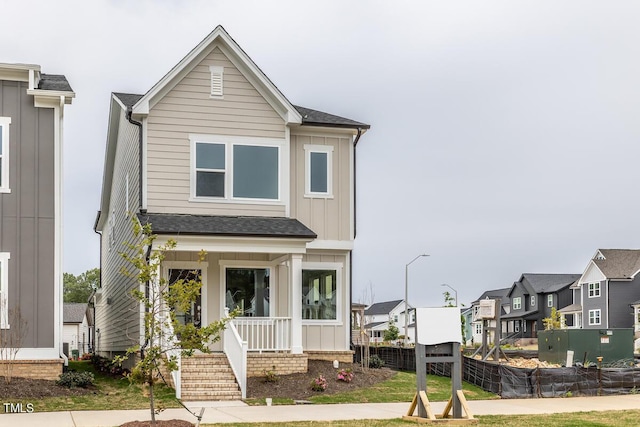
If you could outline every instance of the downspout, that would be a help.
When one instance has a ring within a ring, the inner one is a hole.
[[[149,342],[147,339],[144,344],[145,345],[141,345],[140,350],[140,357],[144,359],[144,352],[146,347]],[[149,286],[149,281],[148,279],[145,285],[145,296],[148,302],[148,300],[150,295]],[[146,251],[145,258],[145,259],[148,265],[148,263],[150,258],[151,250],[151,246],[150,244]],[[149,308],[145,306],[145,312],[149,312]]]
[[[142,211],[143,209],[143,158],[142,160],[143,152],[143,142],[142,127],[142,123],[132,119],[132,111],[131,106],[127,108],[126,116],[127,120],[132,124],[138,127],[139,135],[138,134],[139,154],[138,158],[139,162],[139,172],[138,176],[139,182],[138,181],[139,193],[139,210]]]
[[[103,236],[101,232],[97,231],[98,222],[101,215],[101,211],[98,212],[94,226],[94,233],[99,234],[99,258],[100,260],[99,287],[102,288],[102,279],[103,275],[102,262],[102,240]],[[93,331],[92,354],[96,354],[96,330],[97,332],[96,323],[96,298],[95,294],[97,290],[96,288],[92,293],[93,305]]]
[[[362,129],[358,127],[356,137],[354,141],[353,169],[354,179],[353,198],[354,196],[354,238],[355,240],[357,227],[356,228],[357,221],[357,217],[356,212],[357,208],[356,189],[356,163],[356,147],[360,138],[362,134]],[[351,348],[354,348],[353,337],[353,314],[351,310],[353,303],[353,261],[352,250],[349,253],[349,259],[350,269],[349,273],[350,291],[349,301],[350,315],[350,330],[349,328]]]

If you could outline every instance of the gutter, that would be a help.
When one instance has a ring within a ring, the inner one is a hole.
[[[139,209],[142,210],[143,208],[143,163],[142,158],[143,146],[142,123],[132,119],[132,108],[128,106],[127,110],[126,115],[127,120],[132,124],[138,127],[138,131],[139,154],[138,158],[139,162],[139,172],[138,176],[139,182],[138,184],[139,188]]]

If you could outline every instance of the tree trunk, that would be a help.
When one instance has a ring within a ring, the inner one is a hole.
[[[154,389],[153,378],[150,378],[149,383],[150,406],[151,414],[151,421],[152,425],[156,425],[155,414],[154,393]]]

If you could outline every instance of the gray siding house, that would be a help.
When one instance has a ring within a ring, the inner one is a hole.
[[[64,76],[41,73],[40,66],[25,64],[0,64],[0,334],[14,334],[21,323],[17,321],[17,312],[26,326],[27,332],[22,349],[16,354],[19,363],[14,375],[54,379],[62,372],[63,353],[62,346],[62,198],[62,153],[64,108],[76,96]]]
[[[632,305],[640,299],[640,250],[632,249],[599,249],[589,262],[578,282],[579,297],[576,297],[571,311],[563,310],[566,316],[573,315],[575,327],[581,327],[587,329],[616,328],[629,328],[634,327],[634,315]]]
[[[503,316],[502,320],[507,322],[507,334],[519,333],[521,338],[537,338],[537,330],[544,330],[543,319],[549,317],[553,308],[558,310],[571,303],[572,295],[571,285],[580,278],[580,274],[538,274],[524,273],[513,285],[508,294],[511,301],[511,312]]]
[[[265,368],[276,366],[279,374],[306,370],[308,358],[351,360],[351,254],[355,237],[355,147],[370,125],[292,104],[220,25],[145,94],[113,93],[110,106],[102,195],[94,229],[101,234],[101,287],[96,293],[96,351],[107,356],[123,352],[142,338],[140,320],[143,309],[128,296],[137,283],[121,274],[123,242],[132,242],[131,219],[148,224],[159,237],[150,251],[170,239],[177,240],[177,249],[164,260],[161,273],[169,282],[194,269],[202,279],[201,296],[184,318],[198,326],[223,317],[226,309],[240,308],[242,315],[230,323],[221,342],[210,345],[214,355],[200,355],[200,363],[212,368],[221,363],[229,363],[243,394],[246,375],[262,375]],[[185,359],[173,378],[178,397],[202,400],[237,398],[217,389],[214,371],[194,377]],[[200,249],[208,252],[204,262],[197,262]]]

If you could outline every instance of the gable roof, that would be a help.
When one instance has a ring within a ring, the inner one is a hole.
[[[245,217],[175,214],[155,214],[148,213],[136,215],[143,225],[148,223],[152,224],[153,233],[158,234],[185,235],[212,235],[258,237],[305,238],[314,239],[318,236],[303,224],[296,219],[280,217]]]
[[[581,277],[581,274],[544,274],[524,273],[519,281],[522,282],[526,280],[535,293],[551,293],[556,292],[572,284]]]
[[[87,307],[87,303],[64,303],[63,308],[63,323],[82,323],[84,319],[86,312]]]
[[[597,254],[592,261],[602,272],[608,279],[633,279],[640,270],[640,250],[634,249],[601,249],[597,252],[602,255],[605,259],[598,259]]]
[[[472,304],[478,303],[480,300],[487,299],[492,299],[501,298],[503,304],[507,300],[509,300],[508,295],[511,288],[503,288],[485,291],[477,300],[472,302]]]
[[[402,298],[401,300],[396,300],[377,303],[372,304],[370,307],[365,310],[365,315],[375,315],[386,314],[390,313],[393,309],[403,302]]]
[[[43,90],[57,91],[64,92],[73,92],[72,88],[64,75],[45,74],[41,74],[40,79],[38,86],[38,89]]]

